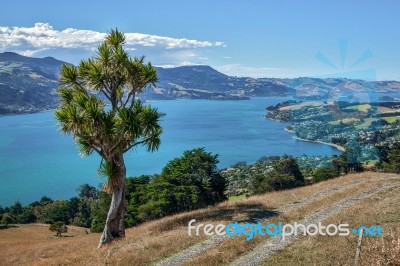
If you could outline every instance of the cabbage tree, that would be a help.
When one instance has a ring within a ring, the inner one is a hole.
[[[61,103],[55,113],[62,132],[72,135],[79,148],[82,155],[98,154],[101,159],[99,173],[107,177],[103,189],[111,195],[112,199],[105,225],[100,241],[99,246],[125,235],[124,220],[126,209],[124,189],[126,176],[126,170],[124,156],[126,152],[138,146],[144,146],[151,152],[157,150],[160,144],[160,135],[162,131],[159,122],[160,115],[156,109],[143,104],[136,96],[147,87],[155,84],[157,77],[156,69],[149,63],[144,63],[144,58],[131,58],[124,49],[125,35],[117,30],[112,30],[97,48],[96,55],[86,60],[82,60],[78,66],[64,64],[61,69],[59,94]]]

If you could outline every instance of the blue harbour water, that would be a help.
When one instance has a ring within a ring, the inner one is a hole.
[[[130,152],[126,156],[127,172],[129,176],[159,173],[164,165],[170,160],[181,155],[184,150],[200,147],[205,147],[207,151],[219,154],[219,167],[224,168],[238,161],[254,162],[263,155],[280,155],[287,154],[297,156],[304,154],[311,155],[331,155],[341,153],[335,149],[327,145],[316,143],[299,141],[292,138],[292,134],[284,131],[285,124],[265,119],[265,108],[288,99],[279,97],[270,97],[266,98],[254,98],[248,101],[225,101],[191,100],[157,101],[149,103],[168,115],[162,117],[162,124],[164,131],[159,151],[151,154],[140,148]],[[97,169],[100,161],[99,156],[81,157],[71,137],[60,134],[53,112],[46,112],[34,114],[0,117],[0,205],[7,206],[19,200],[24,204],[39,200],[41,196],[46,195],[52,198],[68,198],[76,195],[76,189],[80,184],[87,183],[97,186],[104,182],[104,178],[97,175]]]

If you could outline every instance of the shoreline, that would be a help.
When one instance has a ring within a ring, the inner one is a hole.
[[[40,113],[51,112],[57,109],[58,108],[53,108],[55,109],[50,109],[38,111],[29,112],[17,113],[8,113],[0,114],[0,117],[15,116],[23,115],[36,114]]]
[[[313,140],[305,139],[295,136],[292,136],[292,138],[298,140],[302,141],[318,143],[328,145],[335,148],[340,151],[343,152],[347,151],[346,150],[345,147],[335,144],[321,141],[317,140]],[[286,128],[284,130],[289,133],[293,134],[296,133],[292,130],[290,130]]]

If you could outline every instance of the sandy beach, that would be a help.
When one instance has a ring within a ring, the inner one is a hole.
[[[305,139],[294,136],[291,138],[298,140],[309,142],[312,142],[319,143],[331,146],[335,148],[340,151],[344,152],[346,151],[345,147],[336,144],[330,143],[329,143],[317,140],[313,140]],[[290,133],[294,134],[295,132],[286,128],[284,130]]]

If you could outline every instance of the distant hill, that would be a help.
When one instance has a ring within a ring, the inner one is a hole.
[[[58,87],[57,78],[61,65],[65,63],[51,57],[41,58],[32,58],[19,55],[15,53],[7,52],[0,54],[0,114],[9,113],[24,113],[41,111],[51,109],[57,106],[57,97],[54,89]]]
[[[159,80],[158,84],[158,88],[152,89],[146,92],[143,96],[147,98],[160,98],[173,99],[180,98],[199,99],[203,98],[208,99],[246,99],[253,96],[284,96],[293,91],[292,89],[284,85],[269,80],[265,80],[250,78],[241,78],[228,76],[216,70],[209,66],[203,65],[195,65],[193,66],[184,66],[173,68],[157,68]]]
[[[157,67],[159,81],[156,88],[149,88],[139,97],[143,99],[202,99],[225,100],[244,100],[253,97],[285,96],[292,95],[299,99],[315,100],[333,98],[337,100],[333,95],[337,94],[341,97],[351,97],[351,93],[357,93],[361,92],[374,93],[379,92],[379,99],[390,98],[397,101],[400,97],[400,82],[394,81],[383,81],[375,82],[359,80],[353,80],[342,78],[332,78],[324,79],[307,77],[291,79],[263,78],[234,77],[223,74],[209,66],[201,65],[192,65],[173,68],[165,68]],[[0,53],[0,114],[15,113],[24,113],[35,112],[53,109],[57,106],[58,100],[55,90],[58,86],[57,80],[61,65],[65,63],[51,57],[39,58],[32,58],[9,52]],[[341,96],[339,92],[344,92]]]

